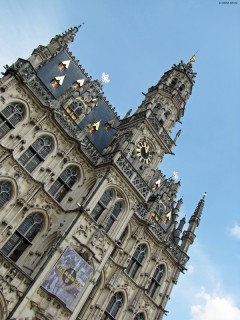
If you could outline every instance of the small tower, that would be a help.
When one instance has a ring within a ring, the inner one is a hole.
[[[195,74],[192,69],[192,62],[195,61],[194,55],[188,63],[181,61],[178,65],[174,65],[170,70],[166,72],[157,84],[149,89],[143,101],[135,113],[131,116],[126,116],[119,122],[117,133],[106,152],[112,152],[117,150],[121,150],[132,164],[141,174],[145,180],[149,180],[153,172],[157,169],[165,154],[172,154],[177,140],[181,132],[180,130],[173,139],[170,135],[172,130],[175,125],[180,119],[184,113],[186,102],[191,94],[194,83]]]
[[[187,252],[189,248],[190,245],[193,244],[194,240],[196,236],[195,233],[195,229],[199,226],[202,213],[204,206],[206,194],[206,191],[203,196],[200,200],[196,208],[194,213],[191,217],[189,221],[189,225],[187,230],[183,232],[181,248],[184,252]]]

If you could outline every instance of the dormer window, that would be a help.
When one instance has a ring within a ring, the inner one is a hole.
[[[61,76],[59,77],[55,77],[53,80],[52,78],[51,85],[53,88],[57,88],[62,85],[62,84],[64,80],[65,76]]]
[[[72,84],[74,85],[72,85],[75,90],[77,90],[81,87],[82,87],[84,83],[84,79],[79,79],[81,80],[77,80]]]
[[[67,105],[66,111],[71,117],[73,120],[77,120],[81,114],[82,112],[82,107],[81,103],[74,102],[72,103],[68,106]]]
[[[58,68],[61,72],[62,71],[68,68],[70,63],[70,60],[65,60],[67,61],[62,61],[58,66]]]

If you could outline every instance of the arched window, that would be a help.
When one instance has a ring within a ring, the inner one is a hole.
[[[170,86],[175,87],[178,81],[178,79],[177,78],[173,78],[170,84]]]
[[[15,262],[17,261],[29,245],[31,245],[33,240],[40,231],[42,228],[43,222],[43,218],[42,214],[38,213],[35,213],[31,214],[25,219],[14,233],[7,242],[6,242],[1,251],[6,255],[12,260]]]
[[[139,269],[142,265],[147,250],[146,245],[142,244],[138,246],[133,255],[126,270],[126,272],[131,278],[135,278],[134,277]]]
[[[179,88],[180,91],[183,91],[185,89],[185,85],[183,84],[181,84],[181,86]]]
[[[103,212],[105,212],[104,215],[104,222],[105,230],[108,232],[116,221],[123,210],[124,206],[123,198],[119,192],[113,189],[109,189],[104,192],[104,193],[92,212],[91,215],[94,219],[96,221],[99,219]]]
[[[139,313],[135,316],[133,320],[145,320],[145,316],[144,313],[140,312],[142,313]]]
[[[0,139],[12,129],[14,129],[17,124],[21,121],[23,120],[24,114],[24,105],[20,103],[16,102],[14,103],[12,103],[5,107],[0,113]]]
[[[123,304],[123,294],[120,292],[116,292],[112,297],[107,307],[101,320],[115,320],[117,315]]]
[[[47,136],[44,136],[40,137],[23,153],[19,159],[19,161],[26,169],[28,171],[31,173],[41,162],[43,162],[52,149],[53,145],[52,139]]]
[[[0,208],[1,208],[10,200],[12,193],[12,187],[10,182],[4,181],[0,181]]]
[[[80,174],[79,173],[79,169],[75,166],[69,166],[62,172],[58,178],[53,184],[49,190],[49,193],[59,202],[61,202],[68,192],[71,191],[73,186],[79,178]]]
[[[114,223],[117,219],[122,210],[122,202],[118,201],[119,202],[116,202],[109,218],[106,225],[105,230],[108,232]]]
[[[98,219],[101,215],[104,210],[105,210],[112,199],[113,197],[113,192],[110,188],[109,190],[105,191],[101,198],[93,210],[91,215],[94,219],[96,222]]]
[[[162,277],[163,279],[164,271],[164,267],[163,265],[159,265],[156,269],[151,280],[151,282],[148,289],[147,288],[147,293],[150,297],[154,298],[153,297],[157,289],[160,286],[161,282]]]

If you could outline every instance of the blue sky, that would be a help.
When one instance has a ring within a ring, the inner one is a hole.
[[[175,169],[179,174],[181,185],[179,196],[183,196],[185,202],[180,213],[188,218],[193,212],[198,201],[205,191],[208,193],[200,227],[197,231],[197,238],[189,253],[191,257],[186,274],[181,276],[167,307],[169,313],[165,320],[240,320],[240,226],[239,203],[239,167],[240,149],[238,140],[240,131],[239,127],[240,47],[240,1],[236,4],[221,4],[214,0],[133,0],[129,1],[99,0],[86,1],[78,0],[26,1],[1,0],[0,38],[1,42],[0,69],[3,65],[13,63],[18,57],[27,58],[38,44],[47,44],[52,37],[75,25],[85,22],[70,49],[90,75],[94,78],[100,78],[102,71],[109,73],[111,82],[104,87],[105,95],[121,117],[131,108],[136,109],[144,98],[141,92],[146,92],[149,87],[156,84],[165,71],[182,59],[187,62],[193,54],[199,49],[194,69],[197,73],[196,83],[187,105],[183,123],[175,129],[183,129],[175,151],[175,156],[167,155],[159,168],[169,177]]]

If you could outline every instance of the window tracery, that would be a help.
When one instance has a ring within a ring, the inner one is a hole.
[[[132,278],[134,278],[137,272],[142,266],[147,252],[147,248],[145,244],[140,244],[136,249],[130,261],[126,270],[126,273]]]
[[[18,260],[23,253],[32,243],[32,242],[37,235],[41,230],[43,225],[43,218],[42,214],[38,213],[34,213],[32,214],[31,214],[26,218],[24,220],[10,238],[5,244],[1,250],[2,252],[15,262]]]
[[[154,273],[149,286],[147,290],[147,293],[152,299],[156,291],[160,286],[161,285],[161,281],[164,275],[165,269],[163,265],[158,265]]]
[[[51,138],[47,136],[41,136],[20,156],[19,161],[26,169],[27,171],[31,173],[40,163],[44,161],[47,156],[51,151],[53,147],[53,142]]]
[[[121,292],[118,292],[114,294],[110,300],[107,307],[101,320],[115,320],[117,315],[118,314],[120,310],[123,305],[123,300],[124,302],[123,295]]]
[[[0,139],[5,135],[11,130],[15,128],[18,123],[23,120],[24,116],[24,105],[20,103],[16,102],[8,105],[0,112]]]
[[[79,169],[75,166],[69,166],[64,170],[50,188],[49,192],[59,203],[63,200],[67,193],[71,191],[74,184],[78,181],[80,176]]]
[[[116,190],[112,189],[107,189],[104,193],[97,204],[93,210],[91,214],[95,221],[97,221],[103,213],[106,210],[108,214],[108,218],[105,226],[105,230],[108,232],[110,230],[114,223],[116,221],[123,210],[124,204],[123,200],[121,196]]]
[[[0,208],[1,208],[10,200],[12,193],[12,186],[10,182],[6,181],[0,181]]]

